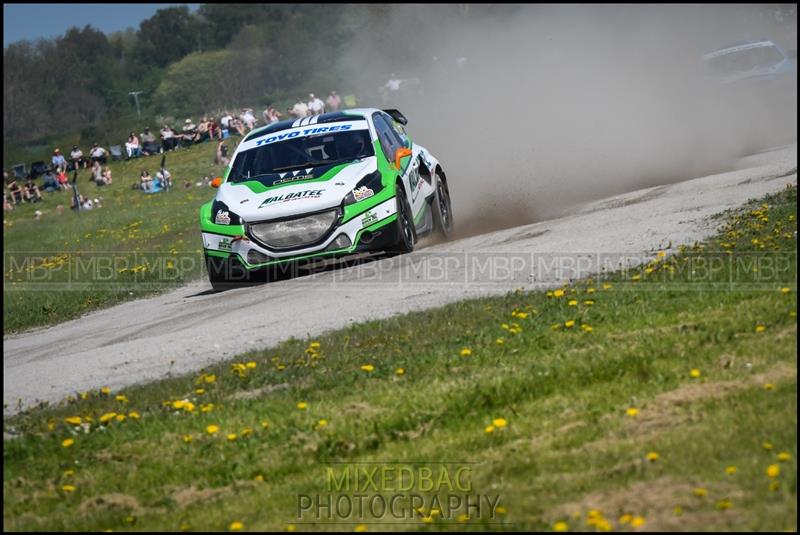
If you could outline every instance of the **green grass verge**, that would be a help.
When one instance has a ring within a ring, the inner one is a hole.
[[[78,530],[379,529],[534,529],[604,530],[667,529],[692,530],[796,530],[796,187],[721,217],[719,237],[629,272],[577,283],[557,291],[524,293],[461,302],[440,308],[357,325],[310,340],[293,340],[206,369],[201,373],[108,393],[90,391],[58,406],[33,410],[4,421],[4,528],[8,530]],[[335,524],[306,524],[313,516],[297,516],[299,495],[329,495],[326,468],[339,469],[342,462],[387,466],[401,462],[442,473],[437,460],[468,468],[472,496],[499,497],[499,506],[465,518],[432,509],[433,492],[411,489],[426,500],[410,520],[349,517]],[[733,270],[737,260],[768,259],[755,269]],[[721,265],[699,282],[701,266]]]
[[[89,181],[89,170],[81,170],[78,180],[79,191],[85,196],[93,198],[102,196],[102,208],[78,213],[69,210],[71,191],[45,193],[42,203],[18,205],[12,212],[4,214],[4,333],[56,323],[77,317],[86,312],[150,294],[166,287],[170,288],[202,276],[202,243],[198,220],[199,206],[213,197],[212,188],[193,185],[204,176],[219,176],[224,169],[213,165],[216,144],[211,142],[167,153],[166,165],[174,179],[175,188],[168,193],[148,194],[132,189],[144,168],[155,176],[161,161],[160,155],[111,163],[114,181],[110,186],[98,187]],[[108,275],[100,282],[89,280],[84,285],[75,267],[79,261],[87,266],[96,261],[108,261]],[[145,269],[156,258],[172,262],[172,269],[159,275]],[[30,263],[18,262],[13,265],[10,259],[27,257],[15,253],[41,253]],[[231,154],[237,143],[237,137],[228,141]],[[159,276],[163,276],[175,285],[165,286]],[[41,219],[35,220],[34,213],[37,209],[43,213]],[[192,182],[192,188],[183,188],[184,181]],[[56,210],[59,205],[65,208],[61,214]],[[63,286],[71,281],[71,289]]]

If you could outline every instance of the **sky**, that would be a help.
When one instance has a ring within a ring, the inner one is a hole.
[[[11,43],[23,40],[34,41],[39,38],[49,38],[62,35],[71,27],[76,26],[82,28],[88,24],[106,33],[106,34],[132,27],[136,29],[142,21],[152,16],[158,9],[183,4],[143,4],[4,4],[3,28],[4,48]],[[194,12],[200,4],[187,4]]]

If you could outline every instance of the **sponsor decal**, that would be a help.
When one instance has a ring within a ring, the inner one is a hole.
[[[255,144],[256,146],[260,146],[273,143],[282,140],[295,138],[301,136],[312,135],[331,132],[350,130],[353,125],[347,124],[346,125],[330,126],[324,126],[312,128],[308,128],[301,130],[296,130],[273,135],[261,140],[258,140]]]
[[[276,185],[296,181],[306,180],[315,178],[314,174],[305,174],[305,175],[282,177],[274,181],[272,185]]]
[[[224,211],[220,209],[217,213],[215,217],[215,223],[222,225],[230,225],[231,219],[228,211]]]
[[[379,219],[377,215],[374,210],[368,210],[363,216],[361,221],[363,226],[365,226],[375,222]]]
[[[230,238],[221,238],[218,244],[218,249],[220,250],[227,251],[231,251],[231,248],[232,242]]]
[[[298,192],[283,194],[269,197],[264,200],[259,207],[259,208],[276,203],[292,201],[302,199],[318,198],[321,197],[325,190],[306,190]]]
[[[356,202],[361,201],[368,198],[374,196],[374,191],[366,186],[361,187],[353,190],[352,192],[354,196]]]

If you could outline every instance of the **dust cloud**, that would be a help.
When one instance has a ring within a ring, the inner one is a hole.
[[[737,94],[735,101],[707,76],[700,57],[705,53],[750,38],[774,38],[775,28],[733,6],[546,6],[462,6],[460,17],[437,16],[437,8],[397,6],[382,26],[389,34],[371,27],[342,63],[360,83],[372,88],[384,83],[392,72],[399,78],[419,78],[419,86],[389,100],[377,98],[364,104],[398,108],[409,118],[408,133],[441,159],[448,177],[460,236],[514,226],[568,213],[577,203],[627,191],[730,170],[740,156],[758,149],[796,141],[796,86],[780,103],[772,96]],[[413,40],[412,55],[392,58],[390,42],[400,39]],[[796,48],[796,14],[794,43],[780,43],[787,49]]]

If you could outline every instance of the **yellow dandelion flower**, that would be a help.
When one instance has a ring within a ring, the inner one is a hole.
[[[631,407],[626,410],[626,414],[631,417],[634,417],[638,415],[639,414],[639,410],[636,408]]]
[[[790,288],[786,287],[782,287],[784,288],[781,288],[781,293],[786,294],[790,293]]]
[[[774,384],[770,383],[767,383],[763,385],[763,388],[766,390],[773,390],[774,388]]]
[[[360,367],[361,370],[369,373],[370,372],[374,371],[374,366],[371,364],[365,364]]]
[[[717,508],[721,510],[726,510],[731,508],[732,507],[732,503],[730,500],[724,499],[723,500],[719,500],[716,505]]]
[[[630,523],[633,518],[634,517],[630,514],[623,514],[618,520],[618,522],[622,525]]]
[[[322,346],[321,345],[319,342],[314,341],[309,344],[309,348],[314,349],[318,349]]]
[[[255,476],[254,480],[258,482],[263,482],[265,478],[264,477],[262,474],[259,474]]]
[[[203,388],[199,388],[195,390],[195,394],[198,395],[204,395],[205,391]]]
[[[650,452],[646,455],[646,459],[651,462],[653,462],[657,461],[660,457],[660,455],[656,452]]]
[[[568,306],[577,306],[578,302],[578,301],[573,299],[568,301]]]
[[[495,342],[498,345],[503,345],[504,343],[504,338],[500,337],[496,339]]]
[[[324,419],[320,419],[318,422],[317,427],[321,428],[326,426],[328,423],[328,421]]]
[[[244,528],[244,524],[243,523],[238,521],[235,521],[230,524],[229,529],[232,531],[238,531]]]
[[[564,296],[565,293],[564,290],[560,289],[553,291],[553,296],[559,298],[563,296]]]
[[[771,478],[775,478],[779,476],[780,474],[780,468],[778,464],[773,464],[769,466],[768,466],[766,470],[766,475]]]
[[[583,303],[588,306],[591,306],[595,304],[595,301],[593,300],[584,300],[584,302]]]
[[[214,383],[216,380],[216,376],[213,374],[209,375],[205,375],[204,377],[204,381],[207,383]]]
[[[763,449],[768,450],[768,451],[773,449],[773,447],[774,447],[772,443],[766,441],[762,443],[762,445]]]
[[[120,394],[115,397],[116,401],[124,403],[126,403],[128,402],[128,398],[124,395],[122,394]]]
[[[490,425],[485,428],[485,433],[493,433],[495,429],[496,428],[492,425]]]
[[[637,275],[633,275],[631,278],[632,281],[638,281],[642,278],[641,277],[638,273]]]
[[[676,516],[681,516],[683,513],[682,507],[680,506],[675,506],[673,509],[673,514]]]
[[[460,352],[460,356],[463,357],[467,357],[472,355],[472,350],[468,348],[463,348]]]
[[[296,531],[296,526],[293,524],[288,524],[286,527],[286,531],[288,532],[292,532]]]
[[[300,410],[305,410],[308,408],[308,404],[305,402],[300,402],[295,406]]]
[[[492,423],[493,423],[494,427],[499,428],[503,428],[507,426],[507,422],[506,419],[502,418],[497,418],[495,419],[494,419]]]
[[[364,524],[359,524],[355,526],[354,531],[357,532],[367,532],[368,530],[368,526]]]
[[[734,475],[737,471],[737,467],[732,465],[728,466],[727,466],[725,470],[726,474],[730,475]]]
[[[99,419],[100,423],[105,423],[114,419],[117,415],[114,411],[109,413],[103,414]]]
[[[593,332],[593,327],[587,324],[583,324],[582,323],[581,328],[584,332],[589,333]]]
[[[690,371],[690,377],[694,378],[698,378],[701,376],[701,372],[700,370],[695,368]]]
[[[182,409],[187,402],[184,400],[178,400],[173,402],[172,403],[172,407],[175,409]]]
[[[398,368],[395,370],[395,374],[398,376],[402,376],[406,373],[405,372],[404,368]]]
[[[215,406],[213,403],[209,403],[205,404],[201,404],[201,412],[206,413],[213,411]]]
[[[109,387],[102,387],[101,389],[101,393],[106,396],[110,395],[111,391]]]
[[[495,510],[495,512],[501,515],[503,515],[507,513],[507,508],[503,506],[497,506]]]
[[[211,424],[213,425],[208,425],[206,428],[207,433],[213,435],[219,432],[219,426],[215,425]]]
[[[707,489],[702,487],[698,487],[693,490],[693,494],[698,497],[703,497],[707,496]]]
[[[760,324],[755,327],[755,332],[758,333],[764,332],[766,329],[766,327],[764,325]]]
[[[139,420],[141,417],[140,413],[139,413],[136,411],[131,411],[130,413],[129,411],[128,417],[134,420]]]
[[[575,324],[575,320],[569,320],[564,323],[564,326],[568,328],[572,328]]]
[[[74,475],[75,471],[72,469],[68,469],[63,472],[63,476],[66,477],[71,477]]]
[[[265,420],[260,423],[260,424],[262,428],[266,430],[269,426],[269,422]]]
[[[65,418],[65,422],[72,425],[79,425],[83,422],[80,416],[75,416],[73,417],[69,417]]]
[[[559,522],[554,523],[552,528],[554,532],[567,532],[569,528],[568,524],[567,523],[563,521],[559,521]]]
[[[229,441],[233,441],[237,440],[238,437],[237,434],[233,433],[229,433],[227,436],[227,440]]]
[[[245,366],[249,369],[254,369],[257,367],[257,363],[253,361],[249,361],[251,362],[247,362]]]
[[[67,484],[62,486],[62,490],[65,492],[70,493],[75,491],[76,490],[76,486]]]
[[[592,287],[588,287],[586,291],[590,294],[595,293],[596,289]]]
[[[603,290],[607,290],[612,288],[612,284],[608,283],[604,283],[602,286]]]
[[[788,452],[781,452],[777,454],[777,459],[782,462],[786,462],[790,460],[791,460],[791,454]]]
[[[183,442],[186,443],[191,443],[193,439],[194,438],[190,435],[184,435],[182,438]]]
[[[122,414],[117,414],[115,418],[117,421],[121,422],[125,420],[126,419],[126,415]]]
[[[71,447],[74,443],[75,442],[74,439],[68,438],[69,439],[64,439],[62,442],[62,447],[66,448]]]
[[[631,521],[631,526],[635,528],[638,528],[642,526],[646,523],[646,520],[641,516],[634,516]]]
[[[242,437],[245,437],[251,435],[253,431],[251,428],[247,427],[242,429],[241,433],[240,433]]]

